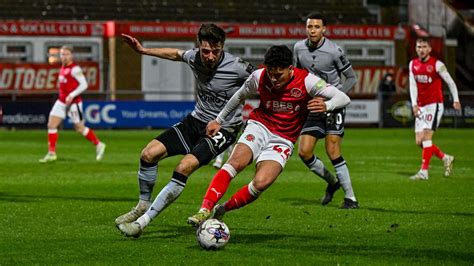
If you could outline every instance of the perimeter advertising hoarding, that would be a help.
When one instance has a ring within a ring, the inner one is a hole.
[[[84,104],[84,116],[89,126],[93,128],[167,128],[178,122],[193,110],[195,101],[117,101],[113,102],[101,101],[86,101]],[[67,127],[73,127],[68,120],[65,125]]]

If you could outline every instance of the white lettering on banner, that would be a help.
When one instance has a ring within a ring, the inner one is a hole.
[[[380,110],[379,105],[379,100],[352,100],[350,104],[346,107],[346,111],[345,122],[348,123],[378,123],[379,121]]]
[[[76,33],[82,34],[86,33],[88,29],[86,25],[72,24],[64,24],[66,25],[61,24],[60,26],[59,24],[59,33],[64,34],[73,34],[71,33],[78,34]]]
[[[129,119],[137,118],[138,114],[138,112],[134,111],[122,110],[121,113],[122,113],[122,117]]]
[[[474,108],[472,108],[469,106],[465,106],[464,109],[464,116],[467,117],[474,117]]]
[[[99,113],[100,107],[98,104],[91,104],[86,107],[85,112],[86,121],[90,123],[98,124],[101,121]]]
[[[57,82],[59,71],[59,67],[46,64],[3,64],[0,69],[0,90],[14,90],[37,91],[58,90]],[[85,76],[88,82],[88,90],[99,90],[99,72],[98,65],[89,65],[82,67]]]
[[[170,118],[173,119],[178,118],[176,119],[181,119],[185,116],[185,112],[181,111],[178,111],[173,109],[171,110],[170,111]]]
[[[117,109],[115,104],[110,104],[104,105],[101,109],[99,104],[91,104],[86,107],[85,111],[86,121],[90,123],[95,124],[101,123],[102,120],[106,123],[110,124],[114,124],[118,121],[117,120],[116,118],[110,116],[110,112]]]
[[[114,104],[107,104],[102,108],[101,115],[104,121],[105,122],[111,124],[112,124],[116,123],[117,119],[110,116],[109,114],[112,110],[116,110],[116,105]]]
[[[47,122],[47,118],[46,115],[41,114],[41,115],[16,113],[18,114],[10,115],[3,115],[3,123],[6,124],[42,124]]]
[[[159,118],[168,119],[168,114],[164,111],[156,111],[140,110],[139,113],[139,118]]]
[[[0,71],[0,89],[4,90],[8,89],[13,82],[14,75],[13,73],[13,69],[3,69],[1,73]]]

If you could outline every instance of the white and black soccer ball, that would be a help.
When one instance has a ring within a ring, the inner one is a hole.
[[[196,238],[200,246],[208,250],[219,249],[224,247],[228,243],[230,236],[230,231],[225,223],[216,219],[208,219],[199,225],[196,232]]]

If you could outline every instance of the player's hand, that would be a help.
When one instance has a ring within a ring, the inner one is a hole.
[[[68,95],[65,100],[66,107],[67,106],[69,106],[72,102],[74,98],[75,97],[73,97],[70,95]]]
[[[461,109],[461,105],[460,102],[453,102],[453,108],[458,111],[462,110]]]
[[[415,117],[419,117],[421,114],[421,112],[418,106],[416,105],[412,107],[412,110]]]
[[[122,33],[121,35],[124,42],[126,42],[130,47],[136,51],[136,52],[141,53],[143,52],[144,48],[139,41],[135,38],[129,35],[125,34]]]
[[[211,120],[207,125],[206,130],[206,136],[207,134],[210,138],[211,137],[215,136],[220,129],[221,129],[221,125],[215,120]]]
[[[309,111],[314,113],[319,112],[323,112],[327,111],[326,105],[324,101],[324,98],[320,97],[315,97],[309,101],[307,106]]]

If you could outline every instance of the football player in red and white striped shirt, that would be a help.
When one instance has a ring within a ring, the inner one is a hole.
[[[323,112],[341,108],[350,103],[349,97],[335,87],[305,70],[292,67],[292,52],[287,46],[277,45],[269,48],[264,57],[265,68],[254,71],[239,90],[229,101],[224,108],[214,120],[209,122],[206,131],[211,136],[217,134],[222,124],[239,104],[251,95],[258,95],[260,102],[259,106],[251,112],[245,129],[226,163],[216,174],[210,184],[198,213],[188,218],[188,223],[196,226],[211,216],[211,209],[216,208],[215,217],[220,219],[224,212],[240,208],[252,202],[277,179],[293,151],[294,145],[300,134],[309,111],[318,112]],[[247,166],[253,162],[256,161],[256,171],[253,180],[233,195],[222,205],[215,205],[227,190],[232,179]]]
[[[66,115],[70,118],[74,125],[75,130],[80,133],[88,140],[96,146],[96,160],[102,160],[106,145],[100,141],[93,131],[93,130],[85,126],[84,122],[82,102],[80,95],[87,89],[88,85],[82,70],[73,60],[73,48],[69,46],[62,46],[60,49],[60,57],[62,64],[59,74],[59,95],[49,115],[48,126],[48,152],[45,157],[39,160],[40,163],[52,162],[57,160],[56,149],[56,144],[58,137],[58,127],[66,117]]]
[[[418,173],[411,177],[412,180],[427,180],[429,165],[432,156],[434,155],[444,162],[445,171],[444,175],[447,176],[451,175],[454,160],[453,156],[446,154],[439,149],[439,147],[433,144],[432,138],[435,131],[439,126],[443,113],[444,108],[443,104],[442,79],[446,82],[452,95],[453,101],[453,109],[460,111],[461,107],[456,86],[454,82],[443,63],[434,57],[430,56],[431,48],[428,38],[419,38],[416,42],[416,50],[418,57],[409,62],[410,93],[413,111],[416,118],[415,122],[416,144],[422,147],[422,161],[421,168]]]

